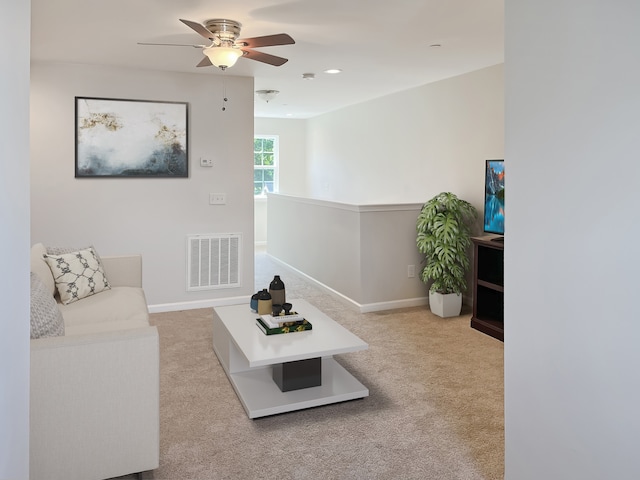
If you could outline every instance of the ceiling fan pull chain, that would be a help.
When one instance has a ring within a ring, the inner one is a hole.
[[[222,81],[223,93],[223,99],[222,110],[223,112],[226,111],[226,103],[228,100],[226,93],[226,83],[225,78],[223,73]]]

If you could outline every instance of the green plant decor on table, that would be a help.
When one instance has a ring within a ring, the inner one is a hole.
[[[465,274],[469,267],[468,250],[471,244],[471,231],[473,222],[477,217],[477,210],[469,202],[459,199],[455,194],[448,192],[442,192],[424,204],[416,222],[417,236],[416,244],[420,252],[425,255],[425,266],[421,273],[421,278],[424,283],[434,280],[429,291],[444,294],[456,293],[461,295],[467,288]]]

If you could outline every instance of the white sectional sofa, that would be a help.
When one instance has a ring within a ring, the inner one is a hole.
[[[64,334],[59,330],[34,339],[34,308],[44,308],[41,302],[35,307],[34,281],[53,298],[56,291],[54,275],[44,256],[46,250],[42,243],[32,246],[31,257],[32,284],[31,394],[30,403],[30,480],[78,480],[105,479],[155,469],[159,464],[159,339],[156,327],[149,325],[147,304],[142,287],[142,261],[139,255],[100,258],[110,288],[64,305],[58,297],[54,306],[62,313]],[[45,293],[45,303],[50,301]]]

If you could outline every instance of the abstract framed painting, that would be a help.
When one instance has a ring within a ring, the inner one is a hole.
[[[188,178],[188,104],[184,102],[169,102],[81,97],[75,97],[75,178],[107,178],[111,177],[142,178]]]

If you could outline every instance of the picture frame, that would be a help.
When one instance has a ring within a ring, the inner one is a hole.
[[[188,140],[188,103],[183,102],[117,99],[75,96],[75,178],[187,178],[189,173]]]

